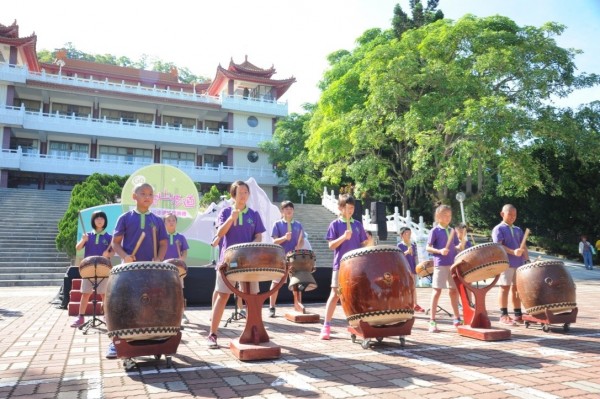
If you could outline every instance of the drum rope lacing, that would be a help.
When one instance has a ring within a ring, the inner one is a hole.
[[[225,272],[225,275],[229,276],[227,275],[238,273],[242,273],[261,272],[275,272],[283,274],[281,275],[285,274],[285,269],[269,268],[264,267],[266,268],[251,268],[231,269]]]
[[[414,310],[410,309],[393,309],[391,310],[381,310],[370,312],[366,312],[353,315],[347,317],[347,321],[361,320],[368,317],[379,316],[399,314],[407,314],[414,315]]]
[[[175,335],[180,331],[180,327],[144,327],[123,329],[110,331],[107,334],[109,338],[116,337],[125,338],[129,336],[144,335],[153,335],[160,334]]]
[[[384,248],[366,249],[359,251],[355,253],[348,253],[342,257],[341,261],[342,261],[367,254],[373,253],[384,252],[395,252],[399,253],[403,252],[399,249],[391,246],[388,248]]]
[[[562,302],[558,303],[550,304],[536,306],[531,308],[525,308],[526,313],[533,314],[535,314],[543,312],[547,309],[566,308],[565,312],[571,309],[576,307],[576,303],[574,302]]]
[[[111,274],[116,274],[122,272],[128,271],[145,270],[161,270],[174,271],[178,272],[178,268],[172,264],[166,263],[157,262],[155,263],[132,263],[120,265],[115,267],[111,269]]]

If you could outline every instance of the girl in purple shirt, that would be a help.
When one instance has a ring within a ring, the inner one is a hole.
[[[399,233],[400,237],[400,241],[397,246],[404,254],[409,264],[415,283],[415,285],[417,281],[416,266],[418,264],[418,260],[417,247],[415,242],[411,243],[411,229],[408,227],[402,227]],[[417,304],[417,292],[418,291],[414,290],[414,311],[422,313],[425,311],[422,307]]]
[[[445,288],[449,289],[449,295],[454,316],[453,325],[457,327],[462,324],[459,313],[458,304],[458,292],[455,284],[451,276],[450,267],[453,264],[456,253],[460,250],[459,241],[453,229],[449,227],[452,217],[452,211],[449,205],[440,205],[436,208],[435,215],[438,225],[430,231],[426,250],[433,255],[434,265],[434,270],[432,280],[432,294],[430,306],[431,315],[429,325],[429,332],[439,332],[435,318],[438,305],[439,298],[441,294],[441,289]]]

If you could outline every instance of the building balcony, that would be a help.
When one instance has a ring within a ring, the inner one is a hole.
[[[212,97],[207,95],[167,89],[161,89],[154,87],[147,87],[140,84],[136,85],[126,84],[123,80],[121,83],[111,82],[107,80],[97,80],[93,78],[82,78],[75,76],[65,76],[61,74],[49,74],[44,71],[40,73],[29,71],[26,66],[13,65],[6,63],[0,63],[0,81],[9,84],[17,83],[22,84],[31,81],[103,91],[147,96],[162,100],[173,100],[186,101],[199,104],[213,104],[220,105],[224,110],[257,113],[278,116],[288,116],[288,102],[279,102],[267,99],[256,99],[237,96]]]
[[[20,149],[14,150],[4,149],[0,151],[0,169],[7,169],[31,172],[80,175],[89,175],[97,173],[123,176],[131,174],[141,167],[153,164],[149,161],[139,161],[135,162],[120,160],[108,160],[77,156],[66,157],[54,155],[31,153],[27,153]],[[258,184],[270,186],[278,185],[281,181],[271,168],[251,168],[219,165],[218,167],[196,166],[184,165],[180,166],[170,163],[186,173],[195,182],[219,184],[228,184],[239,179],[243,180],[252,177],[256,180]]]
[[[66,133],[97,138],[116,139],[123,139],[161,144],[169,144],[192,145],[210,147],[226,147],[250,149],[258,149],[260,143],[272,140],[271,134],[262,134],[226,129],[221,129],[217,131],[206,129],[196,129],[131,122],[125,122],[121,120],[98,119],[53,113],[26,111],[24,107],[14,107],[0,105],[0,124],[31,130],[59,133]]]

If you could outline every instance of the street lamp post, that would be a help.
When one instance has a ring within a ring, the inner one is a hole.
[[[461,192],[458,192],[456,195],[456,200],[459,201],[460,205],[462,221],[462,223],[466,224],[465,218],[464,207],[463,203],[466,198],[466,197],[465,193]]]
[[[303,191],[299,189],[298,188],[297,193],[300,196],[301,200],[301,204],[303,204],[303,200],[304,196],[308,195],[306,190]]]

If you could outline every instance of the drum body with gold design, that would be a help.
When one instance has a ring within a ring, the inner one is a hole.
[[[285,252],[282,246],[274,244],[262,243],[246,243],[233,245],[226,249],[223,259],[223,263],[225,267],[225,275],[230,282],[258,282],[263,281],[278,280],[285,276],[286,268]]]
[[[455,258],[453,266],[457,268],[466,283],[471,283],[495,277],[509,268],[509,263],[508,256],[501,244],[495,243],[486,243],[474,246],[458,253]]]
[[[434,263],[433,260],[426,260],[422,262],[421,262],[416,266],[415,270],[417,275],[422,278],[427,277],[433,274],[434,267]]]
[[[111,271],[108,281],[105,303],[105,315],[109,339],[115,336],[127,340],[149,340],[165,338],[175,335],[180,331],[184,305],[183,292],[177,267],[169,263],[157,262],[133,262],[115,266]]]
[[[341,259],[339,273],[339,286],[338,291],[344,312],[351,327],[358,327],[360,319],[372,326],[382,326],[406,321],[413,318],[414,295],[415,285],[408,261],[402,251],[394,246],[383,245],[379,246],[362,248],[347,252]]]
[[[547,310],[557,313],[562,313],[572,311],[576,306],[576,292],[575,285],[571,276],[562,261],[539,261],[520,266],[516,271],[516,283],[517,291],[522,303],[525,312],[532,315],[542,314]]]
[[[178,258],[173,258],[171,259],[167,259],[163,262],[168,263],[176,266],[178,270],[179,276],[179,277],[184,278],[186,277],[188,268],[185,262],[182,260]]]
[[[83,259],[80,263],[79,267],[79,271],[81,278],[93,279],[95,277],[101,278],[105,278],[109,277],[112,266],[110,259],[103,256],[90,256]]]

